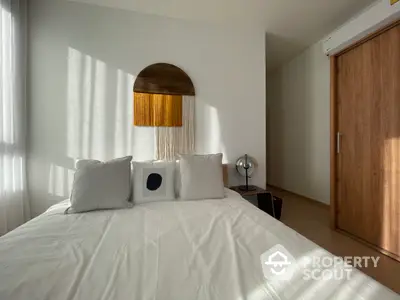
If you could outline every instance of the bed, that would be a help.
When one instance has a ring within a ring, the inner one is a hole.
[[[398,295],[355,269],[351,280],[307,281],[296,275],[290,282],[266,280],[263,273],[260,255],[277,244],[281,244],[299,261],[307,255],[331,255],[302,236],[258,209],[231,190],[225,189],[226,199],[217,200],[181,201],[143,204],[130,209],[102,211],[65,216],[64,211],[69,205],[67,200],[50,208],[47,212],[0,239],[0,300],[91,300],[110,299],[117,300],[140,299],[184,300],[197,299],[239,300],[284,299],[344,299],[348,300],[389,299],[399,299]]]

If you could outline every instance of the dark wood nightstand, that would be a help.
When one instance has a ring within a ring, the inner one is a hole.
[[[257,196],[257,207],[263,211],[267,213],[280,221],[282,211],[283,201],[282,199],[275,197],[271,193],[264,189],[257,187],[257,189],[253,191],[246,191],[240,190],[239,186],[230,187],[230,189],[240,194],[244,198],[253,196]]]

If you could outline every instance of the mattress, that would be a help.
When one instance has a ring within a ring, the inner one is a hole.
[[[399,296],[357,270],[353,270],[351,280],[308,280],[296,275],[289,281],[269,280],[264,276],[261,255],[278,244],[283,245],[298,262],[308,255],[331,255],[299,234],[264,213],[232,191],[226,189],[226,198],[221,200],[182,201],[153,203],[138,205],[131,209],[94,212],[67,216],[63,213],[70,203],[65,201],[50,208],[47,212],[0,239],[0,300],[99,300],[158,299],[163,300],[216,299],[220,300],[303,299],[344,299],[348,300],[389,299],[399,299]]]

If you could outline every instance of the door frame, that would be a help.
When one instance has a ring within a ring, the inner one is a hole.
[[[338,228],[338,183],[339,179],[338,172],[337,140],[338,126],[338,106],[337,83],[337,63],[338,57],[368,41],[393,28],[400,25],[400,18],[368,35],[364,38],[358,41],[336,54],[330,56],[330,206],[331,218],[330,223],[332,229],[345,234],[381,252],[382,253],[400,261],[400,257],[397,256],[387,251],[360,239]]]

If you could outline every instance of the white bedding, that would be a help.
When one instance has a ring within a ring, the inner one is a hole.
[[[91,300],[110,299],[117,300],[140,299],[181,300],[202,299],[234,300],[245,299],[341,299],[345,300],[370,299],[400,299],[397,295],[358,271],[354,271],[351,281],[330,281],[322,282],[304,281],[298,277],[289,282],[269,282],[263,276],[260,255],[276,244],[280,244],[287,248],[297,260],[309,253],[322,255],[326,252],[294,231],[257,209],[234,192],[226,190],[227,198],[223,200],[207,200],[188,202],[172,202],[152,203],[136,206],[132,209],[95,212],[73,215],[64,215],[68,202],[59,203],[42,215],[0,239],[0,300]]]

